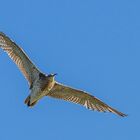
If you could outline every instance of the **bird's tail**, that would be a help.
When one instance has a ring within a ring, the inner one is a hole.
[[[36,101],[32,103],[30,101],[31,98],[30,95],[25,99],[24,103],[29,107],[32,107],[38,102]]]

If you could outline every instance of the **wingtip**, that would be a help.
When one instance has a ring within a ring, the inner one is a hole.
[[[127,117],[128,115],[121,112],[111,107],[108,108],[109,112],[111,112],[121,117]]]
[[[0,34],[4,35],[5,34],[1,31],[0,30]]]
[[[114,113],[120,116],[121,117],[127,117],[128,115],[123,113],[116,110],[113,110],[113,114]]]
[[[129,115],[125,114],[121,113],[123,114],[119,114],[119,116],[123,117],[127,117]]]
[[[5,33],[0,31],[0,35],[2,36],[6,36],[6,34]]]

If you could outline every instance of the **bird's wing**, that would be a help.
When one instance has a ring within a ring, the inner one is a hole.
[[[39,71],[35,66],[30,60],[23,50],[15,43],[8,37],[4,34],[5,33],[0,32],[0,48],[2,48],[16,64],[19,68],[23,74],[30,84],[31,87],[31,85],[35,79],[36,75],[40,72]]]
[[[84,106],[89,109],[94,110],[96,110],[102,112],[111,112],[123,117],[126,116],[126,115],[120,112],[115,109],[111,108],[111,107],[104,103],[100,100],[93,96],[83,91],[71,88],[72,87],[65,86],[59,83],[56,83],[52,90],[51,90],[49,94],[46,95],[52,97],[56,98],[61,99],[72,102],[78,104],[80,104]]]

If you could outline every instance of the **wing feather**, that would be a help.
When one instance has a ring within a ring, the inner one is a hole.
[[[83,91],[71,88],[72,87],[65,86],[59,83],[56,83],[55,85],[49,94],[46,94],[49,96],[54,98],[61,99],[72,102],[78,104],[80,104],[91,110],[96,110],[102,112],[111,112],[123,117],[126,116],[126,115],[122,113],[102,102],[102,101],[95,97]]]
[[[0,32],[0,48],[2,48],[9,56],[15,63],[21,71],[30,84],[31,85],[35,79],[37,74],[39,74],[39,70],[36,67],[31,61],[22,49],[17,45],[8,37],[4,34],[5,33]]]

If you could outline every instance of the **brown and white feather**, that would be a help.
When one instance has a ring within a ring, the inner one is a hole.
[[[102,112],[111,112],[123,117],[126,116],[126,115],[122,113],[102,102],[102,101],[95,97],[83,91],[71,88],[72,87],[65,86],[59,83],[56,83],[55,85],[48,95],[49,96],[55,98],[61,99],[72,102],[78,104],[80,104],[91,110],[96,110]]]
[[[30,85],[31,85],[36,78],[36,76],[39,72],[39,71],[36,67],[31,61],[22,49],[8,37],[3,33],[0,32],[0,48],[2,48],[16,64],[19,68],[27,80],[29,81]]]

